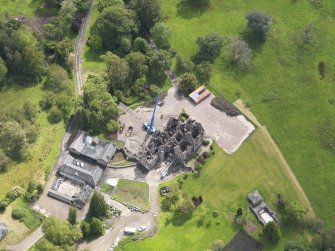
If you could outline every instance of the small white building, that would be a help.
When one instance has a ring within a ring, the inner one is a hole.
[[[125,227],[124,232],[126,234],[135,234],[136,232],[136,228],[130,227]]]

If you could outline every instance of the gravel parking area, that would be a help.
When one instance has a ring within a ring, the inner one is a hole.
[[[210,101],[214,98],[213,94],[201,103],[197,105],[193,103],[188,99],[182,96],[175,87],[170,88],[162,106],[157,107],[155,119],[155,126],[158,130],[162,128],[171,116],[178,116],[183,109],[194,119],[201,123],[207,135],[217,142],[224,150],[226,152],[230,154],[237,150],[255,128],[253,124],[251,123],[242,115],[235,117],[230,117],[210,105]],[[138,108],[134,111],[130,109],[125,114],[120,117],[120,121],[126,125],[123,133],[118,135],[118,139],[126,142],[125,146],[129,150],[136,153],[146,141],[148,137],[146,133],[142,128],[143,123],[151,121],[152,109]],[[125,136],[129,126],[133,127],[132,134],[128,137]]]

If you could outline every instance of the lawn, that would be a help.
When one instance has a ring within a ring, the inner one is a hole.
[[[143,209],[149,209],[149,187],[147,183],[143,182],[135,181],[124,179],[120,179],[112,195],[113,198],[117,200],[125,202]]]
[[[246,198],[248,193],[257,189],[272,208],[276,209],[276,194],[280,193],[288,200],[299,200],[299,196],[287,176],[282,165],[269,140],[262,130],[257,130],[240,149],[239,151],[232,155],[225,154],[216,144],[214,148],[216,154],[206,161],[199,178],[195,178],[192,174],[185,179],[182,191],[186,192],[191,196],[203,195],[203,203],[194,211],[192,219],[184,223],[180,222],[170,223],[171,213],[161,212],[158,219],[159,229],[158,233],[155,237],[146,239],[140,242],[133,242],[126,244],[124,250],[189,250],[202,251],[208,248],[213,239],[223,239],[226,244],[238,230],[232,221],[238,207],[242,207],[248,219],[256,223],[257,231],[252,235],[256,238],[260,239],[258,235],[262,229],[252,214],[247,212],[248,205]],[[282,251],[286,242],[293,241],[304,241],[310,236],[299,229],[282,229],[283,236],[278,245],[273,245],[261,239],[261,241],[265,246],[265,250],[275,250]],[[219,211],[219,217],[215,218],[211,215],[214,210]],[[175,179],[163,185],[177,184]]]
[[[334,150],[325,149],[321,147],[322,139],[334,138],[335,128],[331,126],[326,130],[321,131],[325,126],[335,124],[335,109],[334,105],[335,91],[334,79],[335,70],[334,56],[335,52],[333,31],[335,27],[334,16],[335,2],[331,0],[324,0],[322,8],[314,8],[309,1],[286,1],[278,0],[268,1],[264,0],[258,1],[231,0],[227,1],[213,0],[211,9],[204,11],[197,11],[183,5],[177,0],[162,0],[163,8],[166,21],[173,33],[171,41],[173,48],[184,57],[190,59],[197,49],[196,38],[211,32],[220,32],[225,38],[225,44],[221,54],[213,66],[213,75],[208,86],[216,95],[223,95],[233,102],[237,97],[235,92],[240,91],[244,100],[250,101],[252,111],[256,116],[269,130],[294,172],[306,193],[318,215],[329,224],[335,224],[335,200],[328,199],[335,197],[335,173],[334,169],[335,157]],[[246,31],[246,25],[245,14],[252,10],[258,10],[274,17],[268,39],[264,44],[252,42]],[[229,40],[236,35],[243,37],[248,41],[253,51],[252,67],[249,71],[243,72],[237,69],[231,64]],[[314,44],[304,45],[301,38],[304,28],[312,23]],[[319,62],[324,62],[326,69],[325,78],[320,80],[318,69]]]
[[[106,183],[103,183],[101,187],[101,191],[104,193],[109,194],[111,194],[113,190],[113,188],[110,184]]]
[[[28,17],[32,17],[36,15],[41,16],[48,16],[53,15],[57,12],[55,9],[51,8],[44,8],[43,4],[43,0],[1,0],[0,18],[1,18],[8,15],[11,16],[22,15]]]

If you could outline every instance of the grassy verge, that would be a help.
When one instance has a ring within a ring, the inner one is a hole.
[[[247,211],[248,205],[246,199],[248,193],[257,189],[262,195],[272,208],[276,209],[276,194],[280,192],[287,200],[297,200],[304,204],[295,190],[294,186],[289,182],[280,160],[263,131],[257,130],[239,151],[232,155],[227,155],[216,144],[214,148],[216,154],[206,161],[199,178],[190,175],[185,179],[182,191],[186,192],[191,196],[197,196],[202,195],[204,202],[194,211],[192,219],[183,223],[171,223],[171,213],[161,212],[159,216],[159,232],[155,237],[147,239],[141,242],[133,242],[125,245],[124,250],[165,250],[184,250],[190,247],[194,250],[204,250],[209,247],[212,240],[217,239],[222,239],[227,243],[238,230],[233,221],[234,216],[238,207],[242,207],[244,213],[249,221],[256,225],[256,231],[252,234],[265,245],[265,250],[282,250],[286,242],[293,241],[305,241],[310,236],[299,229],[282,229],[283,235],[282,240],[276,245],[269,243],[258,236],[262,228],[253,215]],[[215,218],[212,214],[214,210],[219,211],[219,216]],[[173,180],[164,185],[177,184],[176,180]]]
[[[335,162],[335,156],[333,150],[322,147],[322,139],[329,138],[335,133],[334,128],[322,132],[323,124],[334,124],[335,112],[333,102],[335,90],[334,79],[334,59],[330,56],[335,54],[335,48],[333,44],[334,34],[329,31],[335,28],[334,16],[329,12],[335,8],[335,1],[325,0],[321,8],[314,8],[309,1],[245,1],[239,0],[225,1],[213,0],[211,9],[204,11],[196,11],[182,5],[179,0],[163,0],[162,4],[166,20],[173,32],[172,45],[183,57],[190,59],[197,49],[196,38],[210,32],[220,32],[225,38],[225,45],[220,56],[215,62],[213,69],[213,75],[207,87],[217,95],[223,95],[231,101],[235,101],[237,91],[241,92],[243,100],[249,100],[252,110],[260,121],[266,126],[277,143],[305,191],[318,215],[326,220],[327,224],[335,224],[335,201],[328,198],[335,196],[335,188],[333,166]],[[257,44],[251,41],[246,32],[246,25],[245,14],[252,10],[257,10],[274,17],[267,41],[263,44]],[[237,35],[243,37],[248,41],[253,51],[253,57],[251,70],[244,72],[237,69],[231,64],[230,55],[229,39]],[[312,45],[304,45],[301,38],[305,27],[312,23],[314,41]],[[320,80],[318,69],[319,62],[324,62],[327,70],[324,79]]]
[[[135,206],[139,207],[143,209],[149,209],[149,187],[147,183],[123,179],[120,179],[113,193],[112,197],[116,199],[117,200],[123,201]]]

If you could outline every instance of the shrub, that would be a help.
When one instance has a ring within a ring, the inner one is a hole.
[[[91,221],[90,226],[90,235],[93,237],[97,237],[102,236],[103,232],[103,228],[102,223],[99,219],[95,218],[94,217]]]
[[[24,216],[25,218],[25,211],[21,208],[15,208],[12,210],[12,214],[11,215],[13,219],[20,220],[20,221],[23,220]]]
[[[213,216],[214,217],[218,217],[219,216],[219,212],[215,210],[215,212],[214,210],[212,214]]]
[[[203,146],[208,146],[210,142],[211,141],[205,140],[203,140],[202,143]]]
[[[266,238],[273,242],[278,242],[281,237],[281,232],[278,226],[275,222],[272,221],[268,223],[263,230],[263,233]]]
[[[204,164],[204,160],[202,156],[200,156],[197,158],[197,162],[202,164],[203,162]]]
[[[242,216],[243,212],[242,208],[238,208],[236,212],[236,217]]]
[[[208,151],[207,153],[206,151],[202,153],[202,157],[205,159],[209,157]]]
[[[253,11],[247,14],[246,18],[248,22],[247,26],[250,32],[258,39],[262,41],[265,41],[266,39],[266,34],[270,27],[271,18],[268,16],[262,13]]]
[[[2,200],[0,203],[0,212],[4,212],[6,209],[6,208],[9,204],[7,200]]]
[[[225,97],[216,97],[211,100],[211,105],[219,110],[224,112],[229,116],[234,117],[240,115],[240,113],[238,109],[224,98]]]
[[[48,117],[50,122],[53,123],[59,123],[62,119],[62,112],[57,108],[59,107],[54,106],[50,109],[49,114],[49,116]]]

